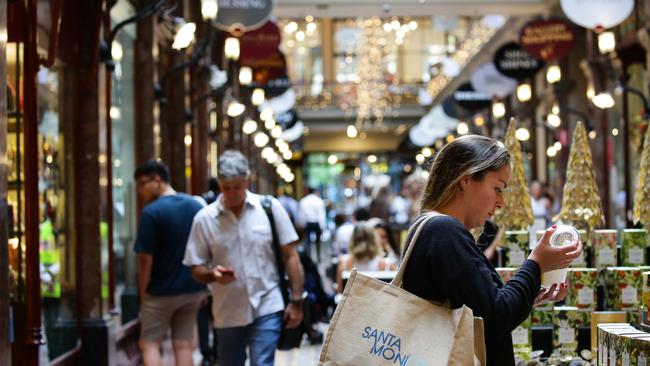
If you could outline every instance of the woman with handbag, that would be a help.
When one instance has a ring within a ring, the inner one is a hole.
[[[458,138],[441,149],[433,162],[426,188],[422,197],[422,213],[436,212],[441,214],[428,219],[416,241],[404,273],[402,288],[420,297],[442,303],[448,302],[453,309],[465,305],[472,309],[474,315],[484,319],[487,365],[514,365],[514,358],[511,332],[528,317],[533,306],[544,302],[562,300],[566,295],[569,287],[564,283],[540,290],[542,272],[566,267],[582,252],[582,244],[578,242],[565,247],[554,247],[549,244],[549,239],[556,227],[549,228],[512,280],[504,285],[494,268],[481,251],[469,230],[480,227],[500,208],[504,206],[503,193],[510,177],[509,152],[494,140],[479,135],[471,135]]]

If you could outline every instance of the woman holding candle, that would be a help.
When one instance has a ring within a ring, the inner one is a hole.
[[[404,289],[420,297],[443,303],[448,301],[452,308],[458,308],[464,304],[471,308],[474,314],[484,319],[487,360],[488,365],[514,365],[514,357],[511,332],[528,317],[532,306],[549,301],[558,301],[564,298],[569,290],[565,282],[540,291],[541,273],[566,267],[582,252],[582,244],[578,242],[564,247],[554,247],[549,244],[549,239],[556,227],[549,228],[514,277],[505,286],[491,263],[486,259],[469,230],[483,225],[496,211],[504,206],[503,193],[510,179],[509,152],[493,140],[483,136],[469,135],[458,138],[441,149],[434,159],[425,191],[422,197],[422,213],[435,212],[442,214],[429,219],[415,243],[414,250],[408,262],[403,281]]]

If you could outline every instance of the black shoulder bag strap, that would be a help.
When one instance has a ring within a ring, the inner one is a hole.
[[[275,256],[276,265],[278,272],[281,291],[285,307],[289,304],[289,295],[288,282],[285,274],[286,272],[280,246],[272,209],[272,201],[270,196],[266,195],[261,197],[261,204],[265,211],[270,223],[272,234],[272,246]]]

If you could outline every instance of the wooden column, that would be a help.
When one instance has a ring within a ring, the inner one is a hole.
[[[38,71],[37,39],[37,0],[28,0],[27,5],[27,15],[25,21],[26,30],[24,76],[24,142],[25,202],[25,224],[26,262],[25,266],[26,298],[25,339],[21,340],[22,346],[20,358],[28,365],[34,365],[38,364],[39,347],[41,342],[41,315],[39,239],[38,188],[38,119],[36,75]]]
[[[7,184],[8,168],[6,163],[1,163],[0,166],[0,314],[9,314],[9,307],[10,303],[9,288],[8,234],[8,204],[7,200],[8,190]],[[6,162],[7,140],[7,118],[6,77],[0,81],[0,161]],[[11,365],[11,344],[9,338],[9,316],[0,316],[0,365]],[[6,0],[0,0],[0,33],[7,34],[7,5]],[[7,75],[6,48],[7,44],[6,40],[0,39],[0,75]]]
[[[133,87],[136,92],[134,93],[135,131],[135,141],[136,167],[151,159],[155,158],[154,121],[155,121],[154,112],[155,102],[154,98],[155,72],[155,61],[153,56],[153,52],[155,41],[155,26],[156,18],[152,16],[136,23],[136,38],[134,44],[134,68],[138,74],[134,79],[134,83]]]
[[[208,190],[208,161],[207,157],[208,153],[209,133],[209,115],[208,110],[211,99],[202,98],[203,100],[195,105],[193,109],[193,114],[191,156],[191,187],[190,192],[193,194],[200,194]],[[205,65],[200,64],[192,68],[191,73],[191,89],[192,91],[190,100],[194,101],[209,93],[210,89],[207,82]],[[188,4],[191,18],[197,25],[196,38],[199,43],[207,37],[210,30],[211,25],[203,21],[199,1],[193,1]],[[210,51],[206,57],[209,59]]]

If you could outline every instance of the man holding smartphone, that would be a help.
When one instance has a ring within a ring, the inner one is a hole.
[[[276,199],[272,199],[272,209],[282,255],[291,288],[291,301],[285,310],[272,245],[272,233],[270,223],[262,205],[260,196],[248,191],[250,172],[248,161],[240,152],[231,150],[223,153],[219,159],[218,170],[218,182],[222,192],[216,200],[198,213],[194,220],[183,263],[192,267],[192,275],[198,281],[209,284],[213,297],[214,324],[217,331],[217,365],[222,366],[244,366],[246,359],[246,347],[250,350],[251,366],[272,366],[282,327],[292,328],[300,325],[302,318],[303,271],[294,245],[298,237],[287,213]]]

